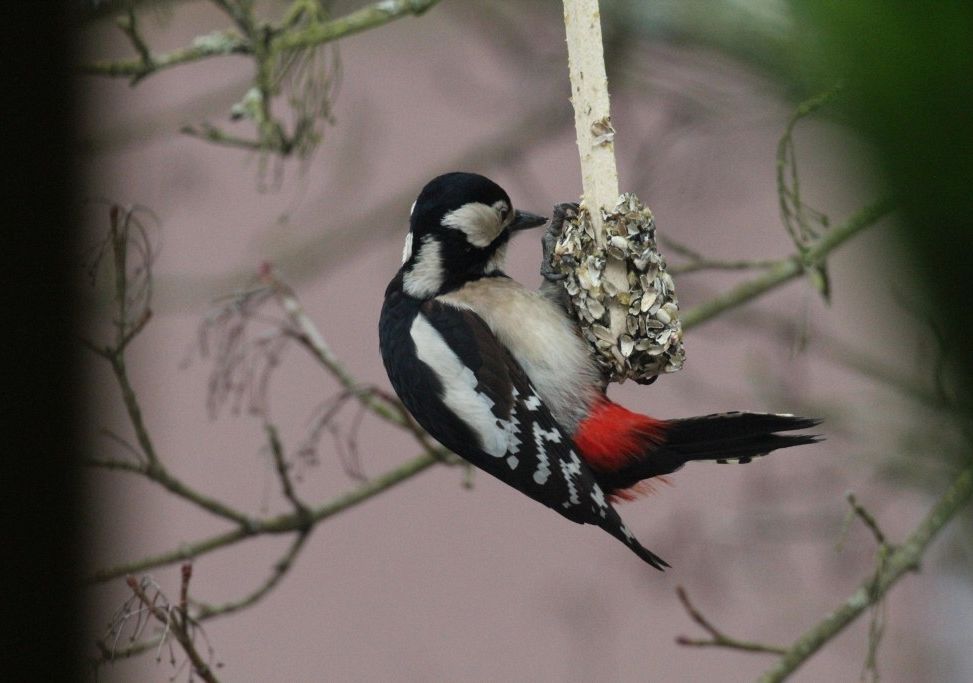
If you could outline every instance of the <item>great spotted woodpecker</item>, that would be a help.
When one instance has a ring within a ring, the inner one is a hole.
[[[544,224],[548,219],[513,209],[508,193],[485,177],[469,173],[449,173],[429,181],[413,204],[401,268],[387,288],[379,325],[381,354],[393,388],[420,425],[446,447],[475,465],[576,523],[599,525],[658,570],[670,565],[642,546],[625,525],[611,502],[633,497],[644,480],[673,472],[690,460],[748,460],[779,448],[815,442],[815,436],[776,434],[811,427],[818,421],[789,415],[730,413],[664,421],[632,412],[606,398],[604,380],[553,286],[532,292],[502,272],[511,233]],[[551,244],[550,230],[544,247]]]

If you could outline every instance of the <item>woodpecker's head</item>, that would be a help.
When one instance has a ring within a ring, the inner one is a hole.
[[[403,290],[417,298],[427,298],[471,280],[502,269],[508,240],[511,232],[544,224],[547,219],[533,214],[514,210],[506,192],[491,180],[477,174],[454,172],[436,177],[424,187],[412,207],[409,232],[403,253]]]

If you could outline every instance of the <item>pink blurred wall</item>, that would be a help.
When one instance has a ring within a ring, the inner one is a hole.
[[[753,306],[687,333],[687,369],[648,388],[625,384],[611,393],[627,405],[664,417],[737,409],[810,411],[827,416],[825,444],[780,454],[746,467],[688,466],[650,498],[623,506],[622,513],[637,536],[674,565],[666,574],[656,573],[599,530],[574,526],[482,474],[467,491],[459,469],[438,467],[321,525],[283,584],[256,607],[205,626],[226,681],[740,681],[752,679],[772,662],[771,657],[677,647],[675,635],[702,636],[674,597],[681,584],[712,621],[738,637],[787,644],[848,596],[871,567],[872,539],[854,524],[843,552],[835,553],[847,490],[854,489],[896,539],[908,532],[926,507],[923,495],[884,484],[876,465],[896,444],[911,403],[835,361],[832,336],[908,373],[924,342],[914,328],[904,332],[886,231],[879,226],[831,258],[834,304],[827,308],[804,281],[791,284]],[[211,300],[247,282],[242,275],[225,284],[225,272],[252,273],[265,258],[276,261],[333,348],[360,382],[388,388],[377,350],[376,324],[385,284],[398,267],[410,198],[373,224],[364,221],[392,197],[414,195],[429,177],[454,168],[458,157],[542,106],[569,108],[566,63],[558,7],[531,5],[518,30],[531,39],[530,62],[477,28],[471,4],[444,3],[420,19],[406,19],[341,42],[344,77],[336,104],[336,123],[305,171],[289,162],[280,189],[258,192],[257,158],[177,134],[181,122],[222,121],[252,70],[243,58],[217,59],[160,73],[131,89],[121,81],[85,77],[88,195],[148,206],[160,219],[155,317],[131,349],[129,366],[160,454],[178,476],[252,514],[284,511],[258,418],[206,415],[207,361],[198,359],[180,369]],[[790,110],[771,85],[716,54],[657,44],[637,45],[632,60],[647,78],[613,94],[621,184],[651,204],[660,230],[717,258],[773,258],[790,252],[790,243],[779,222],[773,172],[776,144]],[[890,598],[880,664],[886,683],[963,680],[973,662],[951,639],[971,608],[933,558],[927,573],[906,579]],[[96,473],[89,515],[91,567],[114,564],[205,537],[228,527],[130,475]],[[507,188],[518,207],[541,213],[579,194],[579,175],[572,130],[564,126],[525,141],[525,153],[464,167],[490,176]],[[838,221],[875,196],[852,136],[818,119],[802,126],[798,141],[806,195]],[[233,599],[257,586],[285,546],[283,539],[258,539],[196,560],[192,592],[209,603]],[[273,379],[271,413],[291,449],[300,442],[315,408],[338,391],[333,379],[296,348]],[[862,620],[804,667],[793,681],[856,681],[865,656],[867,620]],[[365,418],[359,443],[364,473],[377,475],[419,452],[412,440],[373,418]],[[226,21],[206,5],[186,4],[146,26],[151,45],[171,49]],[[91,362],[91,446],[99,453],[122,454],[96,431],[103,426],[129,434],[116,389],[106,368]],[[307,501],[320,503],[354,486],[326,439],[321,466],[307,470],[298,490]],[[166,681],[174,670],[151,655],[103,668],[103,681]],[[128,591],[121,580],[92,589],[91,636],[95,638]],[[683,308],[700,303],[743,276],[687,276],[678,280]],[[315,257],[319,271],[273,255],[341,228],[352,230]],[[511,250],[510,274],[536,285],[539,240],[521,235]],[[809,349],[796,352],[753,317],[754,310],[810,329]],[[87,57],[127,55],[118,32],[106,23],[87,32]],[[150,572],[176,595],[178,567]],[[91,211],[90,233],[106,228],[104,216]]]

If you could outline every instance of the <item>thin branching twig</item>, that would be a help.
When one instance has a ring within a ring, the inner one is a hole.
[[[678,645],[696,647],[718,647],[737,650],[746,652],[781,655],[787,653],[784,648],[751,641],[738,640],[727,635],[712,624],[691,602],[686,591],[681,585],[676,588],[677,596],[691,619],[711,636],[707,639],[701,639],[679,636],[675,639]]]
[[[255,67],[251,86],[229,112],[231,120],[247,119],[254,124],[255,136],[247,137],[228,132],[209,122],[183,126],[182,132],[216,144],[288,157],[293,154],[306,160],[322,138],[322,123],[333,123],[332,103],[340,77],[340,61],[334,48],[335,41],[407,16],[420,16],[440,0],[385,0],[371,4],[340,17],[331,17],[324,4],[315,0],[292,0],[275,22],[258,19],[252,3],[232,0],[211,0],[233,22],[232,27],[197,36],[190,45],[163,53],[154,53],[139,29],[135,8],[128,7],[118,23],[138,56],[130,59],[98,61],[82,66],[82,72],[94,75],[128,78],[132,85],[163,70],[220,56],[239,55],[252,59]],[[282,96],[290,106],[292,120],[289,127],[274,110],[273,103]],[[267,166],[266,157],[261,156],[261,181]]]
[[[876,570],[873,575],[864,580],[849,598],[830,614],[794,642],[775,666],[770,669],[759,679],[759,683],[778,683],[786,679],[814,654],[863,613],[881,601],[889,590],[905,575],[918,570],[927,547],[938,534],[973,498],[973,464],[969,464],[956,475],[951,484],[908,538],[885,555],[881,556]]]

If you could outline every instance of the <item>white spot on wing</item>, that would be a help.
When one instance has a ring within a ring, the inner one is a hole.
[[[546,483],[551,473],[550,460],[546,448],[546,443],[560,443],[561,439],[560,433],[556,430],[544,430],[536,421],[533,425],[533,434],[537,450],[537,469],[532,477],[538,485],[542,485]]]
[[[580,504],[579,492],[574,479],[579,476],[581,471],[581,464],[579,459],[575,452],[571,451],[569,455],[570,462],[564,460],[560,461],[560,467],[562,475],[568,488],[569,499],[562,504],[564,508]]]
[[[619,528],[630,544],[631,543],[635,542],[634,536],[624,523],[622,523]]]
[[[495,457],[502,457],[507,454],[510,447],[510,433],[497,425],[497,420],[491,410],[494,404],[490,398],[476,391],[477,380],[472,370],[465,366],[434,327],[421,314],[416,316],[409,332],[415,344],[418,358],[432,370],[442,385],[444,393],[442,399],[446,406],[472,428],[479,441],[479,446],[486,452]]]
[[[499,418],[496,419],[496,424],[499,429],[503,430],[506,435],[507,445],[507,451],[512,457],[520,451],[521,441],[518,435],[520,430],[520,425],[515,412],[512,412],[510,420],[506,420]],[[519,462],[517,458],[511,457],[508,461],[512,470],[516,467],[516,463]],[[519,394],[515,387],[512,387],[512,398],[516,404]],[[514,460],[513,465],[509,462]]]
[[[600,487],[596,483],[591,492],[591,499],[599,509],[602,517],[606,516],[608,505],[604,493]]]

